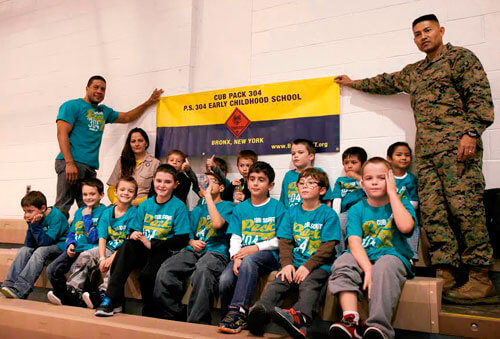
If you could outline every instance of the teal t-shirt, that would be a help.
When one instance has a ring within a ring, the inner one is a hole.
[[[226,220],[226,226],[219,229],[214,229],[208,209],[206,204],[195,207],[191,213],[191,226],[190,239],[195,239],[204,241],[206,244],[204,250],[197,253],[216,252],[228,257],[228,249],[229,245],[226,233],[227,226],[235,206],[234,202],[225,201],[223,200],[216,204],[216,208],[223,219]],[[187,246],[188,250],[193,250],[192,246]]]
[[[97,243],[93,243],[89,242],[85,228],[82,214],[83,210],[87,206],[85,206],[78,209],[75,213],[72,224],[69,232],[74,234],[74,238],[76,242],[74,250],[77,254],[78,253],[85,251],[97,246]],[[107,208],[104,204],[101,204],[97,207],[92,209],[92,213],[91,214],[93,227],[97,228],[100,218],[102,214]]]
[[[112,123],[117,119],[119,114],[111,108],[103,105],[94,106],[81,99],[69,100],[62,104],[58,112],[57,120],[62,120],[72,125],[72,129],[69,137],[70,147],[70,151],[74,161],[83,163],[95,169],[99,169],[99,152],[104,128],[106,123]],[[56,159],[64,160],[62,153],[59,153]]]
[[[365,197],[364,191],[361,187],[359,182],[356,179],[348,177],[339,177],[336,181],[333,190],[333,199],[340,198],[341,200],[341,212],[345,212],[352,206]]]
[[[137,209],[135,206],[130,206],[127,210],[121,217],[117,218],[113,217],[115,206],[111,204],[102,214],[98,226],[98,237],[101,238],[106,239],[106,247],[115,252],[123,243],[129,233],[129,225],[135,221]]]
[[[251,198],[242,202],[235,207],[227,231],[228,234],[234,234],[242,237],[242,247],[254,245],[260,242],[272,239],[276,236],[276,232],[286,210],[281,202],[273,198],[269,198],[268,202],[263,205],[255,206],[251,204]],[[278,260],[278,256],[277,251],[273,251],[274,256]]]
[[[362,240],[362,244],[370,260],[375,261],[383,255],[393,255],[397,257],[402,261],[406,268],[409,276],[413,276],[411,269],[410,259],[413,257],[413,252],[408,244],[407,239],[412,233],[404,234],[399,231],[396,226],[392,217],[392,210],[389,203],[380,207],[373,207],[368,204],[367,200],[362,200],[356,204],[349,210],[347,226],[346,240],[351,236],[359,236]],[[417,221],[414,209],[410,202],[406,199],[401,199],[401,201],[414,220],[416,225]]]
[[[398,195],[401,197],[407,198],[410,201],[419,201],[418,194],[417,178],[411,172],[406,172],[406,174],[401,177],[395,177]]]
[[[63,251],[65,251],[65,243],[69,229],[68,221],[65,216],[60,210],[55,207],[51,207],[51,210],[48,215],[43,218],[40,223],[44,232],[52,239],[54,239],[56,245]]]
[[[164,240],[171,238],[175,235],[190,234],[190,227],[189,212],[185,204],[177,197],[173,196],[166,202],[160,204],[156,202],[156,195],[142,202],[138,207],[135,221],[130,225],[131,231],[135,230],[143,233],[146,238],[150,241],[153,239]]]
[[[341,241],[340,221],[336,213],[326,205],[322,204],[313,211],[305,211],[300,205],[289,208],[284,217],[277,231],[277,238],[289,239],[294,241],[293,258],[293,265],[297,268],[304,264],[317,250],[322,242],[333,241]],[[331,266],[334,260],[333,253],[328,263],[320,266],[319,268],[331,273]]]
[[[297,182],[300,174],[294,170],[291,170],[286,173],[282,183],[282,187],[280,196],[280,200],[287,209],[293,206],[299,205],[303,201],[299,194],[297,186]],[[333,200],[333,194],[330,185],[321,200],[324,201]],[[320,167],[316,169],[322,170]]]

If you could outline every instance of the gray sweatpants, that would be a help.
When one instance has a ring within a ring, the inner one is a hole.
[[[86,281],[92,271],[99,268],[99,259],[98,246],[91,249],[83,252],[82,252],[71,268],[71,272],[66,284],[67,286],[72,288],[78,291],[82,291]],[[109,271],[103,276],[103,282],[99,285],[98,290],[101,291],[106,291],[111,270],[107,270]],[[105,254],[106,258],[112,255],[113,251],[107,248]]]
[[[398,303],[402,288],[406,280],[406,268],[398,257],[391,255],[384,255],[374,262],[372,269],[372,275],[371,298],[369,301],[369,315],[365,322],[367,326],[377,327],[389,338],[394,338],[395,334],[394,330],[391,324],[394,311]],[[341,292],[349,291],[357,293],[359,298],[363,297],[362,286],[364,277],[364,273],[351,253],[346,252],[334,262],[328,286],[330,292],[335,295]]]

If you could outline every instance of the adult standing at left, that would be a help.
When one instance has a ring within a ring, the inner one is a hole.
[[[60,107],[57,119],[57,135],[60,151],[56,159],[55,168],[58,176],[57,183],[57,194],[55,206],[68,216],[68,212],[75,199],[79,207],[83,206],[81,194],[81,182],[88,178],[96,176],[96,171],[99,167],[99,152],[104,128],[106,123],[128,123],[140,118],[147,108],[158,101],[163,91],[162,89],[155,89],[149,98],[142,104],[127,112],[118,112],[107,106],[99,104],[104,100],[106,89],[106,80],[101,76],[95,75],[88,80],[85,97],[67,101]]]

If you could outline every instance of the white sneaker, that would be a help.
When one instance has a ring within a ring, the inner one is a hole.
[[[92,301],[90,297],[90,293],[88,292],[84,292],[82,295],[82,299],[86,305],[88,309],[94,309],[94,306]]]
[[[55,294],[52,290],[47,293],[47,297],[50,303],[60,306],[63,305],[61,299],[55,295]]]

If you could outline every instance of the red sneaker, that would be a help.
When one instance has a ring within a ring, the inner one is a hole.
[[[355,316],[354,314],[348,314],[344,316],[340,322],[335,323],[330,327],[329,332],[331,338],[352,339],[352,338],[361,339],[363,338],[364,327],[364,322],[360,320],[359,323],[354,322]]]

